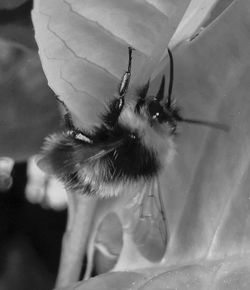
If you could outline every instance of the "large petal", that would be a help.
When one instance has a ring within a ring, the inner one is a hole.
[[[42,64],[50,86],[55,92],[66,104],[72,113],[76,123],[81,127],[89,128],[100,122],[100,114],[105,108],[110,99],[114,97],[121,78],[127,68],[128,56],[128,46],[133,46],[136,50],[134,54],[132,68],[132,85],[136,80],[136,84],[146,81],[151,75],[153,65],[159,61],[190,0],[180,1],[161,1],[157,0],[143,1],[133,1],[111,0],[107,1],[93,0],[89,1],[71,0],[38,1],[36,0],[33,12],[33,20]]]

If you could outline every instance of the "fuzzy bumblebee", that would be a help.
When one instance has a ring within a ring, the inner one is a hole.
[[[120,82],[119,95],[110,104],[108,110],[102,117],[102,122],[100,126],[93,129],[91,133],[75,128],[70,113],[64,104],[66,112],[65,117],[66,131],[53,135],[47,138],[41,158],[37,164],[45,171],[53,174],[63,182],[68,189],[85,194],[103,197],[117,196],[124,187],[147,182],[158,176],[160,172],[173,157],[175,152],[173,139],[176,132],[177,122],[190,122],[218,127],[220,125],[207,122],[185,119],[180,116],[178,108],[174,106],[171,98],[173,79],[173,58],[170,50],[168,50],[170,59],[170,79],[167,99],[164,95],[165,89],[165,77],[163,76],[159,90],[156,96],[148,96],[149,82],[137,90],[137,98],[135,102],[126,103],[125,99],[130,80],[133,49],[129,47],[129,58],[128,67]]]
[[[173,158],[175,153],[174,141],[178,122],[185,122],[210,126],[221,129],[227,129],[224,125],[216,124],[211,122],[182,118],[171,97],[173,82],[173,55],[168,49],[170,61],[170,77],[167,97],[165,97],[165,77],[163,76],[159,89],[155,97],[148,95],[150,81],[137,90],[137,100],[126,103],[126,96],[130,81],[133,49],[129,47],[129,56],[128,67],[120,82],[118,94],[110,104],[107,111],[102,117],[102,123],[90,132],[74,127],[70,112],[62,101],[65,111],[65,119],[66,128],[62,133],[54,134],[47,138],[42,155],[37,164],[45,171],[54,175],[63,182],[66,188],[72,193],[85,194],[102,198],[118,196],[122,192],[140,193],[135,210],[139,210],[139,221],[134,227],[134,240],[138,247],[149,244],[151,249],[160,249],[159,254],[149,255],[156,259],[161,258],[166,248],[168,239],[166,215],[164,209],[159,182],[159,174]]]

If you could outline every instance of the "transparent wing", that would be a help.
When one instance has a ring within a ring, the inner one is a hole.
[[[168,241],[168,237],[167,220],[160,188],[159,179],[155,178],[152,182],[146,184],[143,189],[138,203],[138,207],[135,212],[138,217],[136,222],[133,228],[132,236],[135,243],[138,249],[144,257],[151,261],[155,262],[161,260],[165,253]]]

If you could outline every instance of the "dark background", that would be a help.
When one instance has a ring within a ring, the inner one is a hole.
[[[0,290],[47,290],[53,288],[58,267],[61,241],[65,226],[66,218],[66,210],[55,210],[43,207],[39,204],[32,204],[25,198],[25,187],[27,183],[27,164],[25,160],[39,150],[43,139],[49,132],[57,128],[59,121],[58,113],[52,103],[55,102],[54,94],[49,89],[41,67],[34,36],[30,13],[33,5],[32,1],[11,1],[0,1],[0,156],[8,156],[16,160],[12,173],[13,185],[8,191],[4,190],[0,191]]]
[[[33,205],[26,200],[24,192],[27,180],[26,171],[26,162],[15,164],[13,172],[13,185],[9,191],[4,192],[0,192],[0,290],[27,290],[31,289],[42,290],[52,289],[55,281],[59,260],[61,240],[65,225],[66,215],[66,210],[58,211],[50,209],[44,209],[39,205]]]

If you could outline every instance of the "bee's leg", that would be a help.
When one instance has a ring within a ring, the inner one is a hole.
[[[64,116],[64,120],[66,129],[69,131],[74,131],[75,129],[75,127],[74,127],[71,114],[65,103],[57,97],[57,101],[62,105],[65,111]]]
[[[78,128],[74,126],[71,113],[70,112],[65,103],[57,97],[57,101],[62,105],[65,111],[64,116],[63,114],[64,119],[65,127],[67,131],[67,134],[71,136],[77,140],[80,140],[89,143],[93,143],[93,141],[91,138],[91,136]]]
[[[127,71],[124,74],[121,80],[119,90],[119,94],[121,98],[124,98],[127,92],[129,85],[131,74],[132,55],[132,53],[133,49],[134,50],[132,47],[128,47],[129,53],[129,59]]]
[[[104,116],[104,120],[107,125],[113,128],[116,124],[122,111],[124,104],[124,98],[127,92],[129,85],[131,75],[132,55],[132,51],[135,50],[131,47],[128,47],[129,55],[128,67],[121,80],[119,88],[119,97],[112,101],[109,107],[108,113]]]

